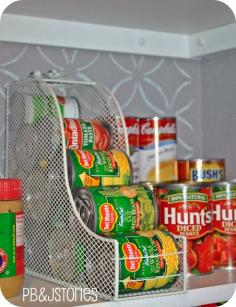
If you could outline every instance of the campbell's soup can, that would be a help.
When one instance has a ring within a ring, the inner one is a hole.
[[[132,169],[131,164],[129,158],[126,153],[120,150],[113,149],[108,151],[96,151],[87,149],[89,150],[67,150],[67,160],[68,174],[69,184],[72,190],[82,187],[105,186],[124,185],[128,185],[132,183]]]
[[[137,117],[125,117],[126,128],[127,130],[128,138],[130,153],[130,159],[132,164],[133,172],[133,182],[137,184],[140,180],[139,181],[140,165],[140,161],[139,142],[139,118]]]
[[[195,183],[200,182],[207,183],[221,181],[225,179],[225,160],[223,159],[196,159],[192,160],[178,160],[178,180],[181,182],[191,182]]]
[[[213,239],[213,263],[215,268],[236,268],[236,182],[220,182],[212,185],[213,195],[212,194],[213,212],[213,226],[214,230]]]
[[[198,275],[212,272],[213,268],[213,252],[212,229],[212,214],[211,191],[211,187],[207,185],[174,184],[166,185],[163,184],[156,187],[155,191],[159,207],[159,228],[167,230],[176,235],[186,236],[187,242],[187,255],[188,269],[189,273]]]
[[[81,188],[77,189],[73,194],[76,207],[83,221],[90,229],[98,234],[107,233],[125,233],[133,231],[139,231],[157,229],[158,210],[155,197],[150,189],[141,185],[131,185],[129,186],[115,186],[105,187]]]
[[[159,289],[169,289],[179,277],[180,263],[180,259],[179,255],[183,252],[173,236],[166,232],[155,230],[149,230],[151,231],[137,232],[112,236],[112,238],[117,240],[119,244],[119,294],[140,292],[144,292]]]
[[[176,155],[177,137],[176,122],[176,118],[161,118],[156,117],[152,118],[140,118],[140,135],[139,139],[140,159],[140,182],[146,182],[146,181],[155,183],[162,182],[170,182],[178,180]]]
[[[103,150],[105,151],[110,149],[112,144],[112,130],[110,126],[107,122],[98,120],[93,120],[87,121],[83,120],[71,119],[66,118],[64,121],[64,131],[66,143],[66,149],[82,149]]]

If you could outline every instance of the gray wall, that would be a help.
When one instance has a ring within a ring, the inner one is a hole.
[[[216,56],[203,60],[202,65],[202,115],[203,113],[202,121],[203,125],[202,132],[202,143],[204,156],[213,157],[222,157],[226,158],[226,171],[228,179],[236,178],[236,51],[235,51],[222,55]]]
[[[26,77],[33,70],[40,70],[44,73],[50,69],[56,69],[60,71],[64,71],[69,78],[81,80],[93,80],[104,84],[113,92],[121,105],[125,115],[149,116],[177,116],[178,120],[178,156],[184,158],[201,155],[201,146],[202,140],[201,125],[201,62],[197,61],[181,60],[144,56],[70,49],[24,45],[25,44],[0,43],[0,84]],[[4,95],[3,88],[0,88],[0,177],[3,173],[4,153]]]

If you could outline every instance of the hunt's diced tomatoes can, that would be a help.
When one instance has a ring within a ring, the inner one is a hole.
[[[196,274],[198,275],[212,272],[213,268],[213,253],[212,230],[212,214],[211,187],[208,185],[202,185],[173,184],[169,185],[158,185],[155,190],[155,192],[159,206],[159,225],[160,229],[164,229],[176,235],[186,236],[187,242],[187,255],[188,269],[189,273]]]
[[[138,184],[139,180],[140,164],[139,145],[139,118],[135,117],[126,117],[125,120],[128,137],[130,153],[130,158],[132,166],[133,172],[133,182]]]
[[[236,183],[228,182],[220,182],[212,185],[213,195],[212,194],[213,202],[213,225],[214,229],[213,240],[213,263],[215,268],[236,268]]]
[[[140,163],[141,167],[140,172],[140,182],[146,182],[146,181],[155,183],[177,181],[177,168],[176,153],[177,139],[176,122],[176,118],[162,118],[155,117],[151,118],[140,118],[140,134],[139,138],[140,158]]]

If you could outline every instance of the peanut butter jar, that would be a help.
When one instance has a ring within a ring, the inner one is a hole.
[[[19,294],[23,286],[24,280],[24,270],[25,272],[24,263],[24,218],[22,198],[22,184],[20,180],[16,179],[0,179],[0,287],[5,298],[13,297]]]

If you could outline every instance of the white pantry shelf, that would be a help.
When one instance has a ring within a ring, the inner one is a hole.
[[[185,294],[165,296],[161,297],[155,297],[143,299],[139,299],[116,302],[99,300],[95,305],[88,305],[88,306],[101,307],[141,307],[145,306],[150,307],[154,307],[158,306],[165,307],[190,307],[217,302],[226,301],[231,298],[236,288],[236,270],[230,271],[223,271],[217,271],[212,274],[196,277],[189,278],[189,286],[191,289]],[[34,288],[39,289],[43,287],[47,288],[48,293],[50,293],[50,289],[61,286],[27,275],[26,278],[24,287],[29,288]],[[11,303],[20,306],[22,303],[22,295],[19,296],[10,300]],[[29,298],[25,298],[24,307],[30,306]],[[87,306],[84,302],[76,302],[75,306]],[[57,303],[57,307],[65,307],[61,305]]]

